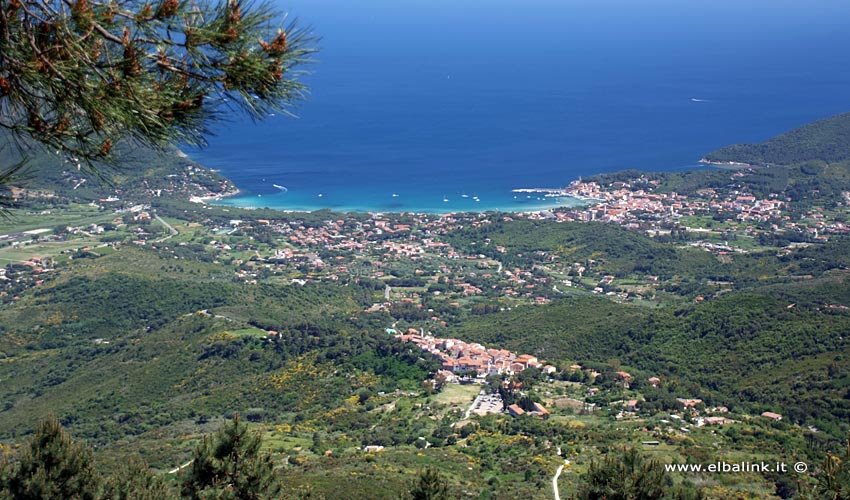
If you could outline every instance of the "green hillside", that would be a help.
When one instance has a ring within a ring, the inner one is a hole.
[[[729,162],[762,165],[787,166],[810,162],[817,164],[826,164],[841,163],[850,160],[850,113],[844,113],[807,124],[758,144],[739,144],[727,146],[714,151],[705,156],[705,161],[721,163]]]
[[[645,377],[658,376],[690,387],[690,391],[712,404],[728,405],[754,412],[783,407],[790,418],[811,422],[838,437],[845,433],[850,415],[850,370],[846,361],[850,355],[850,340],[845,334],[850,328],[850,314],[803,306],[788,309],[789,302],[772,297],[770,288],[763,293],[728,294],[715,301],[674,310],[656,310],[624,305],[614,305],[604,299],[567,299],[542,307],[528,307],[469,320],[451,331],[453,336],[506,346],[521,351],[527,351],[546,359],[569,359],[585,363],[607,363],[612,359],[640,371]],[[824,298],[846,297],[850,276],[813,287],[782,286],[782,295],[815,293]]]
[[[263,436],[263,448],[275,457],[286,494],[294,498],[398,498],[422,469],[436,466],[456,498],[551,498],[554,472],[568,456],[571,463],[559,480],[563,499],[579,491],[591,465],[627,446],[660,463],[712,463],[716,461],[806,460],[813,464],[838,451],[850,428],[850,243],[845,198],[845,163],[806,162],[790,166],[661,174],[620,173],[597,177],[601,184],[650,192],[659,199],[676,190],[675,203],[656,213],[635,210],[622,224],[567,221],[579,208],[555,210],[556,218],[527,214],[339,214],[326,211],[302,214],[206,205],[189,201],[190,196],[233,186],[184,159],[148,156],[139,169],[119,171],[120,185],[81,184],[74,170],[54,169],[43,156],[32,163],[45,174],[33,180],[13,217],[0,223],[0,449],[15,463],[36,421],[53,412],[72,436],[92,447],[105,472],[137,454],[160,473],[185,463],[201,438],[238,412]],[[433,355],[390,334],[422,332],[453,340],[427,349],[481,352],[476,345],[539,357],[547,366],[505,374],[450,381]],[[795,481],[776,475],[711,476],[681,473],[664,480],[688,497],[698,489],[708,498],[790,498],[819,481],[818,468]],[[782,208],[763,218],[738,219],[737,198],[743,192],[782,202]],[[516,417],[501,409],[475,414],[476,399],[483,392],[530,414]],[[781,422],[760,416],[765,410],[783,414]],[[726,210],[708,209],[709,201],[726,204]],[[722,412],[725,424],[705,424]]]
[[[408,384],[415,388],[433,367],[376,327],[368,318],[358,319],[349,316],[359,309],[350,288],[338,287],[243,285],[217,281],[214,276],[201,275],[203,265],[153,276],[121,269],[130,260],[140,269],[167,264],[154,251],[126,249],[90,263],[84,261],[48,286],[0,312],[2,364],[0,431],[7,436],[31,431],[31,422],[53,411],[78,435],[104,445],[158,428],[189,424],[198,420],[238,412],[261,421],[291,420],[293,412],[331,408],[359,390],[390,391]],[[372,374],[362,379],[350,378],[351,370]],[[280,337],[265,333],[273,325]]]
[[[200,196],[209,193],[223,193],[235,190],[234,183],[193,161],[172,147],[160,151],[129,143],[119,143],[115,148],[116,163],[94,165],[95,172],[88,171],[86,166],[64,156],[54,154],[38,146],[15,147],[8,131],[0,129],[0,152],[0,170],[23,161],[23,167],[13,180],[12,185],[32,193],[49,195],[46,201],[55,206],[72,201],[92,201],[112,196],[122,199],[131,197],[138,201],[161,200],[165,197],[187,199],[191,196]],[[25,196],[18,201],[18,206],[25,206],[29,197]]]
[[[497,259],[508,265],[522,265],[535,260],[544,260],[539,253],[553,254],[578,261],[593,259],[604,260],[612,270],[622,270],[637,263],[652,267],[656,259],[660,262],[672,259],[675,253],[673,248],[659,244],[643,235],[610,224],[596,223],[579,223],[553,224],[542,221],[518,220],[514,221],[499,221],[473,228],[465,228],[449,235],[449,240],[457,246],[469,251],[476,251]],[[503,247],[506,251],[502,252],[496,247]]]

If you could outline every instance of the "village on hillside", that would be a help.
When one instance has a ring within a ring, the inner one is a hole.
[[[320,220],[281,212],[282,217],[249,217],[251,211],[241,211],[241,217],[226,217],[230,209],[203,204],[235,192],[233,184],[219,178],[206,178],[202,168],[188,164],[183,172],[164,178],[165,185],[143,183],[135,189],[116,188],[114,193],[72,210],[81,214],[67,219],[86,223],[34,226],[0,234],[0,255],[7,263],[0,273],[0,301],[12,301],[24,290],[49,280],[54,260],[99,255],[108,247],[123,245],[147,246],[182,257],[198,253],[231,267],[234,280],[248,283],[285,278],[294,283],[366,279],[385,281],[385,302],[374,305],[379,309],[396,299],[419,305],[424,301],[459,307],[477,298],[501,298],[542,305],[573,290],[605,295],[616,301],[655,300],[663,284],[658,276],[646,274],[639,284],[605,272],[603,263],[593,259],[573,260],[554,253],[538,252],[534,255],[512,254],[494,243],[495,255],[488,240],[471,242],[462,249],[455,245],[457,232],[518,220],[549,220],[553,222],[594,221],[615,224],[656,237],[667,235],[722,258],[732,254],[749,252],[779,236],[800,245],[827,242],[831,234],[846,234],[850,228],[827,208],[816,206],[802,213],[787,210],[787,201],[773,195],[763,200],[730,184],[727,188],[700,189],[692,197],[672,192],[656,192],[658,181],[639,177],[603,186],[597,182],[578,180],[561,189],[523,189],[555,199],[566,196],[587,201],[585,206],[522,213],[372,214],[332,214]],[[180,221],[155,208],[161,199],[185,196],[207,211],[189,221]],[[19,195],[29,204],[37,203],[40,195],[56,204],[50,193],[20,190]],[[33,219],[61,214],[62,208],[25,213]],[[534,261],[524,266],[502,266],[501,254],[515,261]],[[748,176],[749,169],[730,171],[730,183]],[[68,175],[69,188],[79,185],[78,176]]]
[[[421,330],[411,328],[405,333],[399,333],[393,328],[387,328],[386,332],[404,342],[413,344],[439,361],[442,368],[431,381],[437,390],[448,384],[477,384],[484,387],[466,412],[466,416],[506,413],[515,418],[525,416],[547,419],[552,414],[542,400],[546,400],[556,409],[593,413],[603,401],[615,420],[641,421],[652,415],[661,425],[645,428],[645,432],[657,436],[667,433],[687,434],[695,427],[732,424],[740,421],[730,417],[730,410],[725,406],[708,407],[700,398],[676,397],[672,404],[659,406],[647,403],[641,396],[641,388],[659,389],[663,383],[661,378],[654,376],[638,381],[630,373],[620,370],[602,373],[574,363],[561,369],[529,354],[517,354],[506,349],[488,348],[478,343],[469,343],[459,339],[435,337]],[[545,381],[545,391],[531,390],[533,378],[525,378],[526,388],[515,377],[527,370],[535,370],[536,377]],[[505,389],[514,389],[520,394],[534,394],[537,398],[520,400],[527,408],[516,402],[503,400]],[[771,411],[764,411],[759,417],[776,421],[782,420],[782,415]],[[611,379],[611,384],[595,384],[607,376]],[[492,385],[487,385],[494,380],[498,380],[500,390],[494,390]],[[750,420],[753,416],[738,414],[735,418]],[[559,387],[560,397],[555,396],[554,387]],[[610,397],[623,397],[617,401]],[[666,413],[659,417],[658,411]]]

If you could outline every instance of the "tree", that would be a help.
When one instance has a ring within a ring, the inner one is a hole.
[[[195,450],[193,460],[182,482],[182,497],[194,500],[210,499],[229,500],[258,500],[275,498],[281,486],[273,474],[274,464],[269,456],[260,454],[261,439],[259,434],[250,431],[237,415],[213,436],[205,436],[202,442]]]
[[[429,467],[420,473],[417,480],[414,481],[409,492],[409,500],[449,500],[450,498],[447,481],[434,469]]]
[[[138,457],[133,457],[120,467],[117,473],[111,475],[106,479],[104,489],[99,500],[163,500],[176,499],[177,495],[162,476],[154,475],[144,461]]]
[[[11,498],[19,500],[39,500],[66,499],[95,500],[98,487],[98,477],[94,469],[91,450],[74,442],[65,432],[56,417],[51,415],[37,425],[35,433],[21,455],[20,463],[10,472],[7,485]]]
[[[701,499],[701,491],[683,488],[671,488],[672,482],[661,464],[653,460],[647,461],[635,448],[628,448],[618,452],[607,455],[601,462],[593,461],[588,470],[583,476],[574,498],[576,500],[643,500],[666,499]]]
[[[262,119],[273,111],[291,113],[291,107],[304,96],[305,88],[297,79],[296,67],[308,61],[314,40],[307,29],[299,28],[294,21],[278,28],[284,21],[267,3],[255,5],[246,0],[0,0],[0,127],[12,131],[20,144],[40,144],[62,153],[80,167],[111,159],[110,153],[118,140],[129,138],[148,146],[159,147],[176,142],[202,146],[209,122],[237,109],[254,119]]]

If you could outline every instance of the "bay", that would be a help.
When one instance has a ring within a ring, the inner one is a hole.
[[[187,151],[193,158],[233,179],[243,192],[223,204],[305,210],[321,209],[384,211],[532,210],[552,203],[512,192],[516,188],[563,186],[582,176],[630,168],[663,171],[697,168],[702,154],[731,143],[760,141],[804,123],[850,109],[850,27],[850,7],[835,1],[756,0],[700,2],[594,0],[392,1],[297,0],[278,4],[320,35],[318,59],[304,78],[312,93],[296,110],[297,119],[272,115],[258,125],[236,117],[215,127],[208,148]]]

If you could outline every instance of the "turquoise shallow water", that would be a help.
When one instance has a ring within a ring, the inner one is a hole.
[[[365,194],[357,201],[343,191],[336,193],[321,193],[305,196],[290,196],[283,192],[264,195],[244,195],[222,200],[215,203],[223,205],[254,208],[261,207],[269,207],[296,211],[305,210],[310,211],[325,208],[329,208],[337,211],[372,212],[408,212],[431,213],[504,211],[537,211],[557,207],[578,206],[586,202],[569,197],[559,198],[547,198],[535,195],[496,192],[478,195],[461,192],[434,198],[414,194],[410,200],[404,194],[394,193],[377,193]]]
[[[850,109],[850,52],[838,48],[850,46],[850,7],[836,1],[718,1],[709,3],[651,0],[646,2],[565,0],[490,1],[432,0],[388,1],[297,0],[283,5],[322,35],[321,50],[305,81],[311,86],[311,97],[297,109],[297,120],[274,115],[258,125],[236,119],[218,127],[208,149],[187,151],[196,159],[233,179],[244,193],[224,204],[297,209],[377,210],[381,211],[530,210],[550,205],[546,202],[510,192],[515,188],[563,186],[581,176],[630,168],[667,171],[694,168],[702,154],[729,143],[760,141],[803,123]]]

